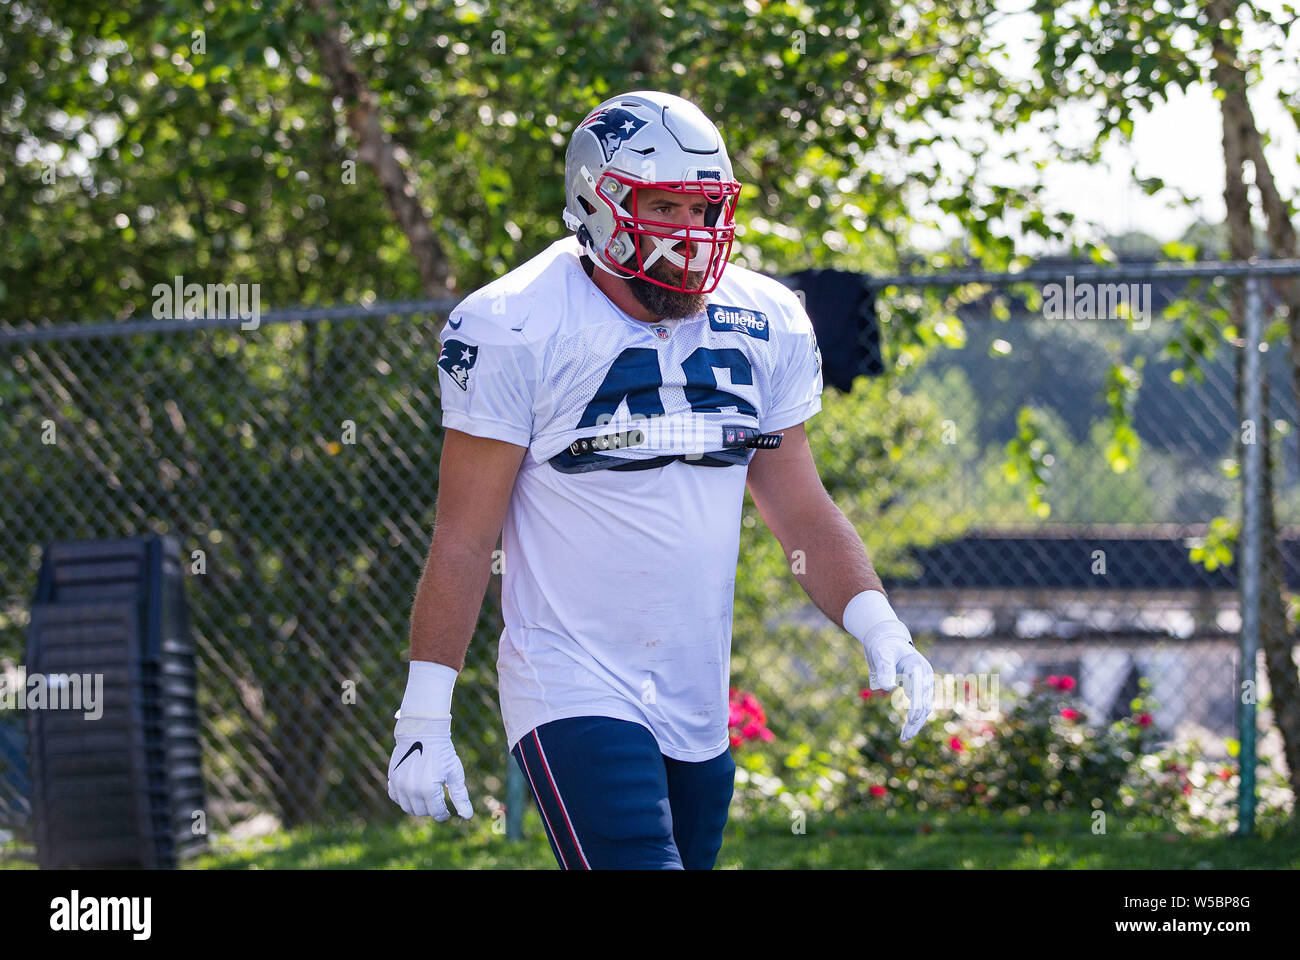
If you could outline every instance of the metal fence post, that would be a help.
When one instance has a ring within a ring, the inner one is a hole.
[[[1250,835],[1254,827],[1256,800],[1256,744],[1257,654],[1259,647],[1261,580],[1260,508],[1262,456],[1260,431],[1269,429],[1263,420],[1260,348],[1261,332],[1261,306],[1258,276],[1249,273],[1246,277],[1245,355],[1243,367],[1245,418],[1254,428],[1253,442],[1244,444],[1243,519],[1241,561],[1241,683],[1238,689],[1240,712],[1240,771],[1238,836]]]

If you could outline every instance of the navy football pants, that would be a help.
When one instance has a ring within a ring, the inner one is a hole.
[[[577,717],[545,723],[524,736],[511,751],[536,799],[555,858],[562,869],[712,869],[719,851],[734,785],[735,765],[729,749],[709,761],[683,762],[662,755],[651,732],[639,723],[604,717]]]

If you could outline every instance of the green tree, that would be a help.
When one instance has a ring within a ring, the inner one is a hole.
[[[623,89],[658,88],[686,95],[719,120],[744,189],[736,262],[778,273],[811,265],[893,270],[910,259],[916,196],[930,196],[968,229],[971,250],[991,264],[1009,263],[1016,229],[1007,212],[1042,234],[1060,226],[1034,210],[1034,194],[990,181],[986,166],[956,169],[939,162],[939,149],[964,143],[955,117],[977,99],[1000,130],[1016,123],[1023,94],[999,72],[988,27],[997,15],[992,3],[877,6],[673,3],[352,4],[250,0],[218,4],[163,0],[120,10],[54,0],[20,0],[0,5],[0,309],[8,326],[149,315],[157,283],[258,283],[263,308],[471,291],[559,238],[564,147],[574,124],[597,102]],[[89,341],[76,346],[6,345],[0,380],[4,545],[5,649],[17,649],[37,548],[44,540],[159,530],[210,552],[210,573],[195,597],[219,792],[269,799],[291,823],[343,813],[392,814],[377,777],[396,699],[409,600],[432,519],[441,438],[431,389],[437,352],[429,317]],[[939,436],[923,398],[901,395],[893,379],[946,339],[942,320],[920,313],[898,317],[889,344],[892,381],[868,384],[838,422],[834,443],[813,433],[832,487],[887,570],[908,539],[924,542],[961,527],[959,515],[937,512],[929,493],[943,465],[917,455]],[[492,777],[504,755],[491,698],[491,663],[500,611],[486,605],[457,694],[494,719],[458,742],[474,777]],[[362,719],[339,705],[340,682],[363,678]],[[358,444],[339,445],[342,422],[357,424]],[[56,424],[60,444],[39,444],[44,422]],[[759,610],[757,592],[747,578],[737,588]],[[880,524],[882,513],[917,526]]]
[[[1265,133],[1259,129],[1248,96],[1264,65],[1291,64],[1284,42],[1297,21],[1297,10],[1285,3],[1276,13],[1236,0],[1155,4],[1132,2],[1067,4],[1064,8],[1050,0],[1035,0],[1040,29],[1037,72],[1042,81],[1040,109],[1055,110],[1061,101],[1087,102],[1097,108],[1100,130],[1094,145],[1080,154],[1094,163],[1107,140],[1132,136],[1135,114],[1197,83],[1212,87],[1223,118],[1227,255],[1245,261],[1257,254],[1252,224],[1256,210],[1263,216],[1271,255],[1286,258],[1300,257],[1295,226],[1296,198],[1284,197],[1275,181]],[[1262,593],[1261,636],[1274,697],[1274,713],[1282,735],[1293,789],[1300,795],[1300,677],[1292,655],[1293,639],[1287,622],[1282,559],[1278,543],[1273,485],[1274,435],[1267,422],[1258,431],[1263,468],[1262,525],[1264,585]],[[1244,322],[1244,290],[1236,283],[1229,311],[1184,309],[1182,319],[1194,347],[1183,355],[1192,370],[1219,340],[1238,348],[1238,410],[1242,409],[1241,332]],[[1284,310],[1284,322],[1268,327],[1265,338],[1276,343],[1289,334],[1292,394],[1300,399],[1300,280],[1291,276],[1273,281]],[[1158,178],[1142,184],[1152,194],[1165,186]],[[1297,90],[1283,90],[1282,101],[1290,105]],[[1264,411],[1268,411],[1269,383],[1264,377]],[[1175,245],[1169,253],[1194,253]],[[1291,109],[1291,118],[1300,124],[1300,111]],[[1245,42],[1246,27],[1257,40]]]

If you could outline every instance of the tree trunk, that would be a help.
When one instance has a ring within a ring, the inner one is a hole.
[[[1263,570],[1260,618],[1261,638],[1268,638],[1262,643],[1270,681],[1271,711],[1282,736],[1284,752],[1292,791],[1300,797],[1300,738],[1290,734],[1300,728],[1300,681],[1293,653],[1293,639],[1289,633],[1282,587],[1283,560],[1276,532],[1274,499],[1272,439],[1267,412],[1257,435],[1261,448],[1261,530],[1270,532],[1262,537],[1261,564]],[[1262,404],[1264,411],[1269,411],[1270,383],[1265,367]]]
[[[444,250],[431,229],[429,215],[421,204],[408,167],[405,152],[384,132],[376,98],[361,76],[340,34],[338,14],[331,0],[309,0],[311,8],[325,19],[325,27],[310,36],[320,55],[324,72],[343,101],[347,122],[359,142],[359,157],[372,168],[384,192],[390,209],[406,236],[418,269],[422,287],[428,296],[445,295],[455,284]]]
[[[1283,571],[1273,501],[1272,458],[1268,379],[1264,374],[1261,422],[1255,425],[1255,441],[1261,444],[1261,501],[1260,505],[1261,567],[1260,638],[1267,667],[1274,719],[1281,733],[1292,790],[1300,797],[1300,681],[1292,655],[1292,645],[1285,614]],[[1214,42],[1215,84],[1223,91],[1225,82],[1230,86],[1221,102],[1225,167],[1225,197],[1230,257],[1235,260],[1249,260],[1255,253],[1251,224],[1251,205],[1243,173],[1245,163],[1257,159],[1251,142],[1259,139],[1244,88],[1244,74],[1231,72],[1236,56],[1222,33],[1218,33]],[[1233,321],[1239,331],[1245,328],[1244,281],[1234,290]],[[1237,350],[1236,406],[1244,417],[1244,352]],[[1217,22],[1236,13],[1234,0],[1215,0],[1208,9]],[[1293,368],[1293,389],[1300,374],[1300,368]],[[1239,463],[1245,459],[1238,439]],[[1253,665],[1246,664],[1246,673],[1253,673]]]
[[[1216,89],[1222,93],[1225,122],[1230,113],[1235,119],[1242,162],[1251,162],[1260,196],[1260,205],[1266,219],[1266,228],[1271,258],[1300,259],[1300,248],[1288,205],[1278,191],[1247,96],[1248,84],[1246,74],[1237,61],[1236,51],[1228,37],[1219,31],[1214,42],[1212,76]],[[1273,287],[1287,311],[1292,389],[1296,403],[1300,408],[1300,277],[1278,277],[1273,279]],[[1215,0],[1207,8],[1213,23],[1235,18],[1236,0]],[[1241,196],[1245,199],[1244,185]]]

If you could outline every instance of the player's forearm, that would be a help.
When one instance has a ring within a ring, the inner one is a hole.
[[[849,601],[864,590],[884,591],[883,585],[871,563],[861,539],[853,526],[829,497],[825,505],[817,509],[800,528],[798,533],[790,535],[782,545],[795,578],[815,605],[833,622],[842,627],[842,616]]]
[[[410,643],[412,660],[426,660],[447,665],[458,671],[463,668],[466,652],[473,633],[491,572],[492,551],[435,535],[428,559],[418,585],[411,615]]]

